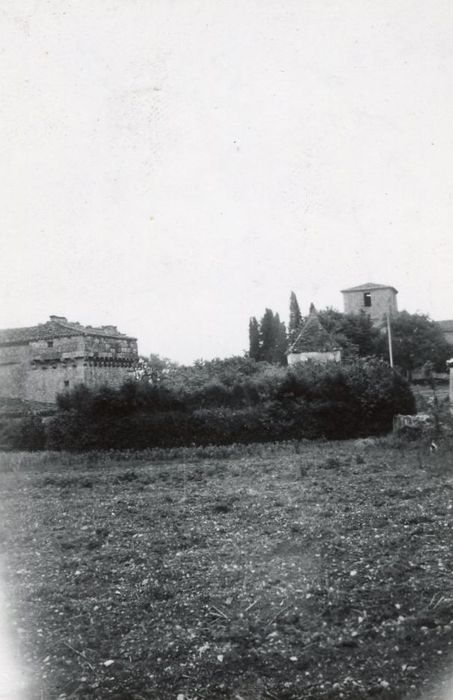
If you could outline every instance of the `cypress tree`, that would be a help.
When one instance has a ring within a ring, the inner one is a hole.
[[[286,364],[287,337],[285,323],[281,322],[278,313],[274,314],[271,309],[267,308],[260,322],[259,326],[260,348],[259,359],[272,363]]]
[[[251,317],[249,323],[249,355],[251,359],[258,360],[260,359],[260,334],[258,321],[255,317]]]
[[[276,328],[273,311],[267,307],[263,316],[260,322],[260,326],[259,330],[260,336],[260,359],[269,362],[274,362],[274,349],[276,337]]]
[[[297,299],[296,294],[292,290],[290,297],[289,317],[288,334],[288,341],[290,345],[295,341],[302,327],[302,317],[299,305]]]
[[[273,362],[284,365],[287,363],[287,355],[286,355],[288,343],[285,323],[280,320],[278,312],[274,317],[274,332],[275,334],[274,339]]]

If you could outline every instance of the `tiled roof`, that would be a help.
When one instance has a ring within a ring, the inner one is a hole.
[[[0,330],[0,344],[16,344],[25,343],[34,340],[46,340],[58,337],[64,337],[81,334],[70,330],[62,328],[50,322],[45,324],[41,324],[37,326],[29,327],[17,328]]]
[[[295,341],[289,349],[289,353],[314,352],[330,352],[339,348],[338,344],[335,340],[322,325],[315,308],[312,304],[309,316],[302,329]]]
[[[84,336],[91,335],[115,338],[128,339],[136,339],[120,333],[114,327],[106,326],[97,328],[89,326],[82,326],[81,324],[68,322],[66,318],[53,316],[49,322],[35,326],[0,330],[0,345],[19,344],[37,340],[49,340],[55,338],[83,335]]]
[[[361,284],[361,285],[354,287],[342,290],[341,289],[342,293],[347,292],[354,292],[363,291],[365,292],[370,290],[383,289],[392,289],[395,293],[399,293],[397,289],[390,285],[386,285],[373,283],[369,283]]]
[[[78,323],[71,322],[60,320],[55,321],[60,327],[77,333],[83,335],[91,335],[125,339],[130,339],[135,340],[135,338],[119,332],[115,326],[99,326],[101,327],[84,326]]]
[[[443,331],[448,331],[453,332],[453,320],[442,320],[444,321],[439,321],[437,322]]]

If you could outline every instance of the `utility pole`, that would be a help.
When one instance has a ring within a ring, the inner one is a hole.
[[[389,357],[390,365],[393,369],[393,357],[392,338],[391,327],[390,318],[390,314],[391,313],[387,312],[387,331],[388,337],[389,353]]]

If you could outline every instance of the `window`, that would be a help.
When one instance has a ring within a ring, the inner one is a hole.
[[[64,380],[64,384],[65,388],[68,388],[70,383],[69,380]]]
[[[369,292],[365,292],[367,293],[364,293],[364,306],[367,307],[371,307],[371,295]]]
[[[52,346],[53,348],[53,340],[49,340],[48,342],[47,340],[47,346],[51,348]]]

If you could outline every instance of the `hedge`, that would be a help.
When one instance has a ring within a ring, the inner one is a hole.
[[[50,449],[82,450],[95,449],[136,449],[193,445],[244,443],[321,437],[340,439],[382,434],[391,430],[393,415],[415,413],[415,401],[407,381],[380,359],[358,359],[348,364],[329,363],[322,365],[311,362],[272,372],[267,370],[227,386],[220,381],[211,381],[189,393],[140,383],[130,383],[117,390],[104,387],[94,392],[82,386],[61,397],[57,414],[46,426],[46,446]]]

